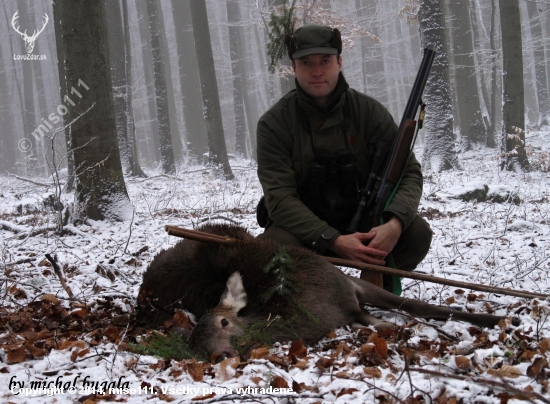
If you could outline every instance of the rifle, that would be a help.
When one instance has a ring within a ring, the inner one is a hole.
[[[372,212],[374,219],[373,225],[376,226],[380,219],[383,212],[393,197],[412,152],[417,135],[424,118],[424,105],[421,99],[435,55],[435,51],[425,47],[423,58],[410,95],[395,139],[392,146],[390,157],[383,169],[383,173],[380,177],[381,166],[385,159],[388,147],[386,143],[382,142],[377,143],[370,174],[366,186],[361,192],[361,198],[356,212],[348,228],[348,233],[357,232],[364,211],[374,206]],[[418,122],[414,119],[420,106],[420,113]]]
[[[389,204],[395,193],[411,155],[418,132],[423,123],[426,108],[421,99],[435,56],[435,51],[425,47],[423,57],[396,136],[391,147],[391,153],[389,159],[385,158],[387,153],[388,145],[383,142],[378,142],[376,148],[370,173],[365,188],[360,192],[361,197],[355,214],[347,230],[349,234],[357,232],[365,209],[369,210],[372,215],[372,226],[378,226],[382,220],[382,214]],[[374,273],[369,281],[383,288],[381,276]],[[414,120],[420,107],[420,111],[418,121]],[[386,166],[381,167],[386,159]],[[400,287],[396,293],[400,295]]]

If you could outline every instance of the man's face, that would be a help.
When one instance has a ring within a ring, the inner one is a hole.
[[[292,61],[292,64],[296,79],[301,87],[308,95],[312,97],[316,104],[321,107],[326,107],[329,97],[336,87],[342,66],[342,60],[341,56],[335,55],[313,54]]]

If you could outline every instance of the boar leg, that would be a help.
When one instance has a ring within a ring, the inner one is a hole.
[[[481,314],[469,313],[452,310],[442,307],[429,304],[419,300],[403,298],[395,295],[381,288],[360,279],[348,276],[348,279],[355,284],[355,290],[358,301],[363,304],[368,304],[384,308],[402,310],[416,316],[423,318],[430,318],[447,320],[452,317],[454,319],[468,322],[483,327],[494,327],[503,317],[486,314]]]
[[[361,312],[357,315],[356,322],[352,323],[351,326],[356,329],[365,328],[370,325],[374,326],[378,331],[386,330],[395,328],[394,324],[381,320],[371,315],[368,311],[361,307]]]

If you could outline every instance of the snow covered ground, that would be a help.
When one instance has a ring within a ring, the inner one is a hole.
[[[521,326],[481,330],[466,323],[416,320],[398,313],[374,312],[402,326],[394,333],[379,335],[373,330],[338,329],[314,347],[284,342],[266,350],[257,350],[249,361],[227,360],[215,366],[190,360],[172,361],[128,352],[127,335],[131,327],[127,317],[133,310],[143,273],[155,254],[179,241],[164,232],[166,223],[192,229],[207,219],[240,223],[255,235],[260,232],[255,219],[255,207],[261,193],[254,166],[248,161],[231,161],[236,180],[226,181],[200,166],[183,167],[175,178],[151,173],[148,179],[128,179],[127,186],[135,210],[132,222],[114,223],[93,222],[86,225],[66,226],[67,234],[62,237],[44,229],[54,225],[54,215],[42,203],[52,189],[10,176],[0,178],[0,401],[13,403],[124,402],[192,401],[313,402],[465,402],[503,403],[529,397],[536,402],[549,402],[548,384],[550,341],[549,302],[471,291],[425,282],[403,279],[404,295],[437,304],[460,306],[465,310],[520,317]],[[419,209],[435,231],[432,249],[417,271],[450,279],[541,293],[550,294],[550,180],[547,172],[513,173],[499,171],[497,149],[467,152],[460,156],[462,169],[443,173],[425,172],[424,195]],[[548,131],[527,133],[531,161],[548,172]],[[70,298],[44,254],[56,254],[74,298]],[[460,195],[477,189],[489,199],[483,202],[460,200]],[[106,396],[94,395],[93,387],[128,388]],[[62,387],[63,391],[38,391],[37,387]],[[64,203],[70,202],[72,195],[64,195]]]

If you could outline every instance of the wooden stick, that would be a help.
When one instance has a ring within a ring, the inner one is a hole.
[[[61,268],[58,263],[57,261],[57,257],[53,258],[50,254],[45,254],[46,257],[51,264],[52,264],[54,271],[58,277],[62,286],[66,292],[69,296],[72,301],[74,298],[72,291],[65,281]]]
[[[403,278],[408,278],[446,285],[491,293],[507,295],[531,299],[548,299],[550,295],[532,292],[527,292],[505,288],[496,287],[453,280],[412,272],[381,266],[353,261],[340,258],[322,256],[325,260],[335,265],[357,269],[363,271],[370,271],[382,274],[397,276]],[[165,228],[169,235],[185,238],[208,243],[219,244],[232,244],[242,241],[218,235],[166,225]]]

